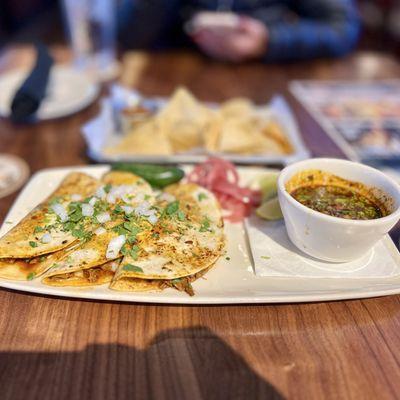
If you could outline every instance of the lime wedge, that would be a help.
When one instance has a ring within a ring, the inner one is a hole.
[[[256,210],[256,214],[261,218],[268,220],[278,220],[282,218],[283,217],[281,209],[279,204],[278,197],[275,197],[267,201],[262,204]]]
[[[264,202],[273,198],[276,197],[277,193],[277,181],[279,174],[277,173],[270,173],[270,174],[262,176],[259,180],[259,182],[258,182],[260,190],[262,194],[262,198],[263,202]]]

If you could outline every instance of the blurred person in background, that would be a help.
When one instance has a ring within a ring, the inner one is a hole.
[[[335,57],[344,55],[351,51],[356,44],[359,36],[360,24],[357,9],[352,0],[194,0],[122,0],[118,14],[119,37],[122,44],[128,48],[148,48],[157,49],[194,45],[204,53],[212,58],[225,61],[238,62],[250,60],[279,61],[299,60],[320,57]]]

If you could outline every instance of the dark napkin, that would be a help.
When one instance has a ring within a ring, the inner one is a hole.
[[[54,61],[47,49],[43,44],[40,43],[35,45],[37,55],[34,67],[33,68],[30,73],[15,94],[11,104],[11,119],[15,122],[28,122],[32,120],[42,101],[46,95],[46,90],[49,78],[50,69]]]

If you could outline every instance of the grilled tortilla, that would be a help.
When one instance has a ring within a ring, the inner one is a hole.
[[[106,212],[111,217],[109,221],[100,224],[96,217],[95,213],[92,222],[87,229],[90,233],[89,238],[76,247],[71,251],[67,252],[53,264],[44,277],[42,282],[48,285],[60,286],[60,281],[64,287],[68,285],[74,286],[91,284],[84,279],[81,280],[83,272],[105,264],[110,261],[122,257],[118,250],[114,255],[107,254],[111,242],[120,236],[126,230],[127,225],[124,226],[126,213],[121,206],[134,208],[144,201],[145,196],[149,202],[153,199],[152,190],[149,184],[137,176],[130,173],[113,171],[105,175],[102,180],[103,183],[109,186],[106,195],[104,199],[98,198],[96,205],[102,212]],[[151,224],[146,220],[141,222],[146,225]],[[122,193],[123,199],[118,196]],[[106,273],[107,277],[111,274]],[[101,227],[101,231],[97,230]]]
[[[112,289],[122,291],[140,292],[151,291],[160,291],[167,288],[173,288],[179,291],[183,291],[192,296],[194,295],[194,291],[191,284],[193,282],[204,275],[212,266],[208,268],[200,271],[195,274],[180,278],[172,279],[167,279],[163,280],[159,279],[143,279],[127,277],[121,277],[112,284]]]
[[[126,291],[139,291],[151,289],[161,289],[167,286],[176,286],[173,281],[187,277],[191,277],[207,269],[216,262],[222,253],[225,241],[223,231],[223,222],[220,207],[214,195],[206,189],[194,184],[176,184],[167,188],[166,192],[176,200],[168,202],[162,201],[157,205],[163,210],[157,223],[152,230],[141,236],[138,244],[139,250],[135,257],[130,254],[125,255],[118,269],[110,286],[111,289]],[[151,282],[143,282],[147,279]]]
[[[41,239],[44,233],[48,231],[46,227],[52,225],[57,220],[57,215],[51,212],[51,203],[56,200],[65,207],[72,201],[71,196],[76,194],[81,196],[86,197],[94,193],[99,183],[97,179],[82,173],[70,173],[62,182],[56,191],[42,203],[33,210],[5,235],[0,240],[0,258],[21,258],[26,259],[35,257],[56,251],[66,247],[77,239],[69,232],[63,230],[61,225],[53,227],[49,232],[51,235],[51,241],[47,243],[42,243]]]
[[[70,232],[64,231],[62,225],[56,225],[57,215],[51,212],[51,204],[56,200],[66,208],[72,201],[71,197],[78,196],[83,198],[95,192],[99,183],[97,179],[82,173],[70,173],[62,182],[55,192],[33,210],[5,235],[0,240],[0,278],[19,280],[32,279],[42,274],[58,259],[60,250],[74,245],[78,239]],[[46,233],[49,237],[45,244],[41,240]]]
[[[13,280],[31,280],[43,274],[64,254],[64,250],[60,250],[60,251],[27,259],[18,259],[10,258],[0,259],[0,278],[3,278]],[[68,249],[70,249],[77,245],[75,241]]]
[[[61,287],[66,286],[89,286],[105,284],[111,281],[115,271],[120,261],[121,260],[112,260],[101,265],[62,274],[52,275],[44,278],[42,282],[48,285]]]

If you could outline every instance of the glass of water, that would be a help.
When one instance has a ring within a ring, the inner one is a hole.
[[[99,80],[113,79],[118,71],[118,65],[116,61],[116,52],[115,47],[116,43],[115,20],[115,0],[63,0],[65,18],[74,56],[74,63],[76,67],[88,73],[92,76]]]

